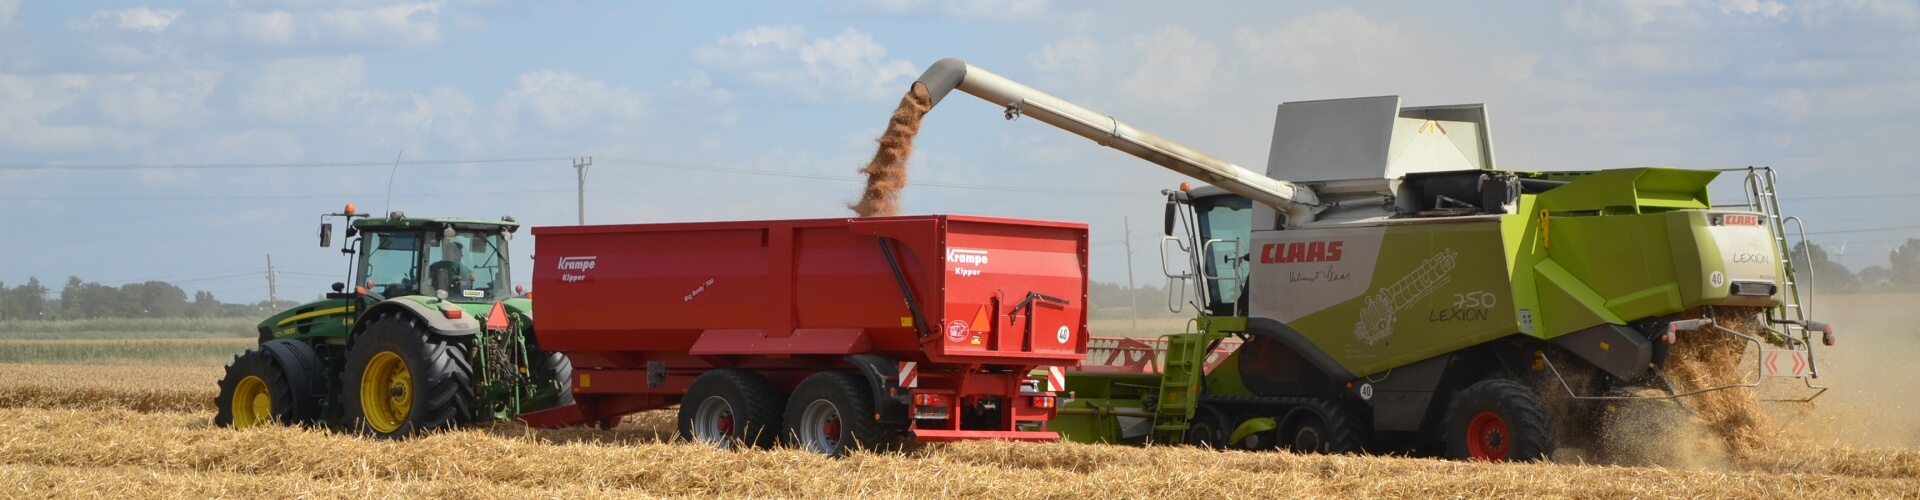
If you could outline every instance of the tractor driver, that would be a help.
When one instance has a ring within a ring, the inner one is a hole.
[[[441,260],[429,265],[429,275],[433,288],[437,290],[446,290],[451,294],[456,295],[467,289],[474,279],[474,274],[461,260],[465,254],[464,245],[460,243],[450,241],[441,246],[442,250]]]

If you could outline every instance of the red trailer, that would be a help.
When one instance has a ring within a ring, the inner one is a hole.
[[[564,352],[572,361],[575,404],[522,416],[532,426],[612,422],[627,414],[680,403],[679,432],[688,439],[766,446],[780,440],[825,453],[905,439],[925,442],[979,439],[1056,440],[1057,434],[1047,430],[1066,367],[1078,366],[1086,353],[1087,231],[1085,224],[949,215],[869,218],[539,227],[534,282],[539,294],[536,334],[541,350]]]

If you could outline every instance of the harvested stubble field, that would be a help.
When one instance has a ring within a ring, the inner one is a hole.
[[[1920,351],[1911,296],[1866,296],[1830,301],[1826,315],[1849,333],[1839,348],[1824,351],[1822,381],[1837,387],[1814,407],[1768,404],[1765,421],[1779,428],[1768,439],[1730,453],[1724,447],[1702,446],[1698,436],[1679,436],[1666,447],[1691,451],[1679,459],[1653,460],[1654,466],[1591,465],[1563,452],[1557,463],[1486,464],[1392,457],[1312,456],[1273,452],[1221,452],[1182,447],[1137,448],[1072,444],[966,443],[832,460],[790,450],[720,451],[673,441],[671,412],[653,412],[629,418],[619,431],[533,430],[507,423],[400,442],[375,441],[310,429],[281,428],[235,431],[210,425],[218,365],[0,364],[0,496],[307,496],[562,497],[746,496],[771,497],[869,496],[1176,497],[1625,497],[1750,498],[1792,495],[1819,498],[1920,498],[1920,418],[1911,411],[1920,372],[1907,367]]]

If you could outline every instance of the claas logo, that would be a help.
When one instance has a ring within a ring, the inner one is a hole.
[[[1343,241],[1314,241],[1311,242],[1277,243],[1264,245],[1261,249],[1260,262],[1264,264],[1279,263],[1320,262],[1331,262],[1341,260]]]

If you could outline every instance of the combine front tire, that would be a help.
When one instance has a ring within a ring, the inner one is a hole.
[[[784,416],[786,438],[789,445],[812,452],[840,458],[855,449],[875,449],[887,446],[890,436],[884,427],[874,420],[873,397],[867,380],[856,374],[847,372],[822,372],[810,376],[799,385],[788,401]]]
[[[472,369],[466,354],[466,346],[456,339],[439,337],[420,327],[412,318],[391,314],[379,318],[354,340],[347,356],[340,401],[344,408],[346,421],[361,433],[382,438],[402,438],[428,431],[449,428],[465,422],[475,401],[471,378]]]
[[[730,448],[737,443],[757,448],[769,448],[775,443],[781,428],[781,413],[784,403],[780,390],[761,374],[746,370],[728,368],[712,370],[696,378],[691,384],[681,402],[678,419],[679,434],[683,439],[710,444],[723,449]]]
[[[218,384],[220,391],[215,401],[217,410],[214,422],[218,426],[242,428],[271,424],[295,425],[313,423],[319,416],[319,397],[321,374],[318,358],[306,344],[288,340],[264,342],[259,349],[249,350],[235,358]]]
[[[1443,424],[1448,457],[1496,462],[1545,460],[1554,450],[1553,432],[1544,406],[1538,394],[1522,385],[1508,380],[1482,380],[1454,396]]]

